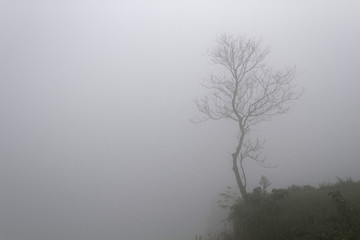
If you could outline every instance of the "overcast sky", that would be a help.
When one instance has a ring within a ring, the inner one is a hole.
[[[222,33],[262,38],[265,45],[272,46],[267,62],[276,68],[297,66],[297,84],[307,90],[288,114],[276,118],[257,127],[252,135],[266,140],[267,163],[279,166],[272,169],[264,169],[248,163],[249,191],[257,185],[261,175],[266,175],[272,183],[271,187],[285,187],[292,184],[311,184],[315,186],[326,181],[335,182],[337,177],[360,179],[360,95],[360,0],[299,0],[184,0],[84,1],[0,0],[0,239],[13,240],[169,240],[185,240],[207,231],[217,210],[215,204],[224,188],[235,184],[231,169],[231,154],[234,149],[236,137],[236,125],[228,121],[210,122],[194,126],[189,120],[198,113],[193,101],[207,92],[199,84],[215,69],[204,55],[205,50],[213,46],[216,35]]]

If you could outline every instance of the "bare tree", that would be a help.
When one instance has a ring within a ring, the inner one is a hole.
[[[267,65],[264,60],[269,53],[269,47],[262,48],[260,39],[248,39],[242,36],[236,37],[227,34],[223,34],[216,39],[216,46],[209,50],[208,55],[211,59],[212,63],[219,65],[225,68],[225,74],[211,74],[209,78],[203,85],[209,90],[209,94],[201,99],[195,101],[196,106],[201,113],[201,117],[197,118],[194,122],[202,122],[210,119],[214,120],[227,119],[234,121],[237,125],[239,132],[235,150],[232,154],[232,167],[240,192],[243,198],[247,193],[246,187],[247,185],[246,172],[244,168],[244,159],[251,159],[259,164],[263,165],[265,159],[258,153],[263,147],[263,142],[258,140],[252,141],[248,138],[249,133],[253,126],[261,122],[272,119],[273,117],[287,112],[291,106],[293,101],[299,98],[302,94],[302,90],[298,91],[293,82],[295,75],[295,67],[289,68],[282,71],[276,71]]]

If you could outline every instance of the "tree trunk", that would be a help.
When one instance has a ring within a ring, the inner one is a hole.
[[[242,124],[242,120],[240,118],[239,123],[239,128],[241,133],[239,141],[235,151],[232,155],[233,159],[233,165],[232,169],[235,175],[236,181],[242,197],[243,198],[245,197],[247,193],[246,188],[246,177],[244,174],[244,182],[241,178],[240,173],[238,168],[238,164],[237,160],[243,145],[244,140],[246,132]]]
[[[244,198],[247,193],[246,188],[242,180],[241,179],[239,171],[237,164],[237,159],[239,154],[240,153],[236,152],[232,154],[233,160],[233,167],[232,169],[235,175],[236,181],[240,191],[242,198]]]

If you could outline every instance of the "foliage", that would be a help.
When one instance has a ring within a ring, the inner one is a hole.
[[[219,195],[223,198],[217,202],[219,207],[223,208],[224,209],[230,209],[231,207],[240,197],[237,191],[232,188],[229,186],[227,186],[227,189],[222,193]]]
[[[233,225],[235,239],[250,240],[265,240],[269,239],[286,240],[345,240],[356,239],[360,234],[360,182],[354,182],[350,179],[344,181],[340,181],[334,184],[323,185],[317,188],[307,185],[302,187],[296,186],[292,186],[285,189],[273,189],[269,194],[260,187],[256,188],[243,199],[238,201],[233,205],[229,216],[229,220]]]
[[[234,199],[230,186],[222,197],[233,201],[228,219],[228,223],[221,232],[213,233],[209,233],[205,236],[196,236],[195,240],[350,240],[359,239],[360,233],[360,181],[356,182],[350,179],[345,180],[339,179],[335,184],[322,184],[318,187],[314,187],[309,185],[301,186],[294,185],[284,189],[273,189],[270,193],[264,187],[271,183],[263,176],[259,186],[249,193],[243,198]]]

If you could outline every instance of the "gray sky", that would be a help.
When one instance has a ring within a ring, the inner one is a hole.
[[[220,33],[245,34],[250,37],[262,37],[265,44],[272,47],[267,61],[276,68],[296,65],[298,73],[297,84],[306,88],[306,92],[289,113],[257,127],[253,134],[265,140],[268,163],[279,166],[271,170],[248,164],[250,189],[256,186],[262,173],[269,178],[273,187],[285,187],[292,184],[317,184],[327,181],[335,181],[337,176],[359,180],[360,164],[359,154],[360,90],[360,1],[311,0],[305,1],[274,0],[252,1],[248,0],[138,1],[12,1],[0,0],[0,238],[10,240],[103,240],[127,239],[173,240],[193,239],[194,235],[203,233],[208,229],[219,193],[228,185],[234,185],[230,161],[236,138],[235,126],[230,122],[209,122],[199,125],[191,124],[189,119],[198,113],[192,100],[206,93],[199,83],[214,69],[204,55],[205,50],[213,45],[215,36]]]

